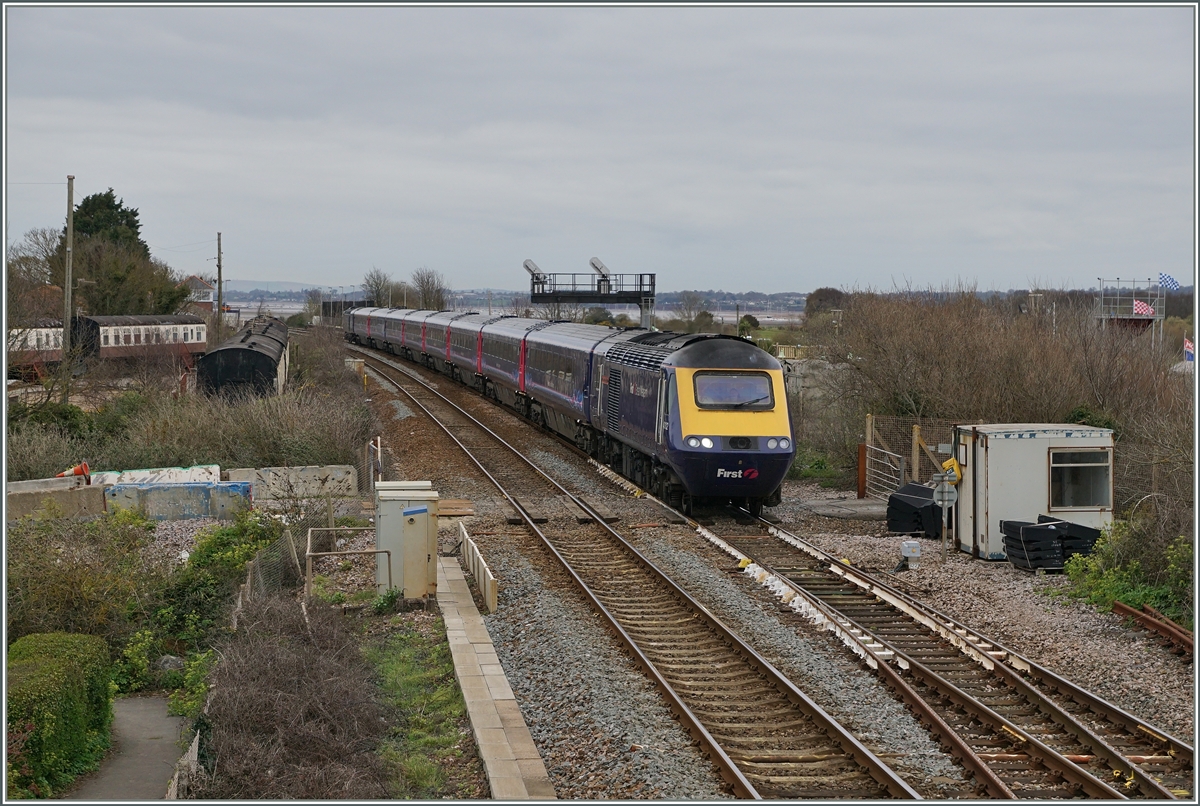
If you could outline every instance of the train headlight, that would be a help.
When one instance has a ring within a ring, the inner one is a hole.
[[[767,444],[768,449],[773,449],[778,448],[779,442],[776,438],[768,439]]]
[[[782,449],[786,449],[790,448],[791,444],[788,439],[784,438],[779,441],[779,447]]]
[[[712,448],[714,444],[712,439],[708,437],[701,438],[701,443],[704,448]]]
[[[700,440],[695,437],[689,437],[686,441],[687,445],[692,448],[698,448],[700,445]]]

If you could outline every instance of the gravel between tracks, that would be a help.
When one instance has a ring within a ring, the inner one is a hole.
[[[503,507],[494,488],[420,412],[386,402],[396,396],[375,387],[373,397],[383,406],[397,478],[430,479],[443,496],[474,500],[477,516],[464,520],[501,583],[500,609],[485,621],[560,798],[714,798],[724,796],[724,787],[641,674],[635,669],[541,546],[520,527],[505,525]],[[743,577],[728,575],[730,559],[685,527],[630,529],[647,511],[549,437],[514,418],[497,431],[558,473],[563,484],[600,497],[625,518],[617,525],[641,550],[751,641],[771,661],[799,681],[820,704],[853,729],[877,752],[900,754],[887,760],[927,797],[961,788],[962,776],[901,707],[880,690],[879,684],[827,634],[781,624],[770,597]],[[1005,563],[982,562],[954,552],[943,564],[932,541],[923,541],[922,567],[896,575],[899,586],[957,619],[1192,744],[1194,700],[1193,667],[1157,645],[1151,636],[1123,627],[1116,618],[1060,594],[1068,583],[1062,575],[1029,576]],[[900,538],[886,535],[882,522],[841,520],[817,516],[803,502],[842,496],[809,483],[786,482],[783,505],[772,510],[789,530],[860,567],[887,573],[898,563]],[[471,409],[485,411],[494,408],[478,399]]]

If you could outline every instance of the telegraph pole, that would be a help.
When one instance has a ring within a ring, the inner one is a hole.
[[[219,231],[217,235],[218,252],[217,259],[217,268],[218,272],[217,279],[217,336],[216,343],[220,345],[221,341],[223,318],[223,308],[222,257],[221,234]]]
[[[72,300],[72,275],[73,227],[73,175],[67,175],[68,209],[67,214],[65,268],[64,289],[64,310],[61,366],[65,368],[63,394],[62,400],[64,404],[69,402],[69,393],[71,372],[72,368],[70,364],[70,347]]]

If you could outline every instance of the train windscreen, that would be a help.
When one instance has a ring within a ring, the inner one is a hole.
[[[703,409],[750,410],[770,410],[774,408],[772,384],[770,376],[764,373],[698,372],[694,377],[695,398],[698,406]]]

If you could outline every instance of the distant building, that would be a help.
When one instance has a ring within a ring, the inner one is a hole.
[[[215,310],[215,287],[198,275],[191,275],[182,282],[192,291],[188,300],[189,308],[194,312],[212,314]]]

